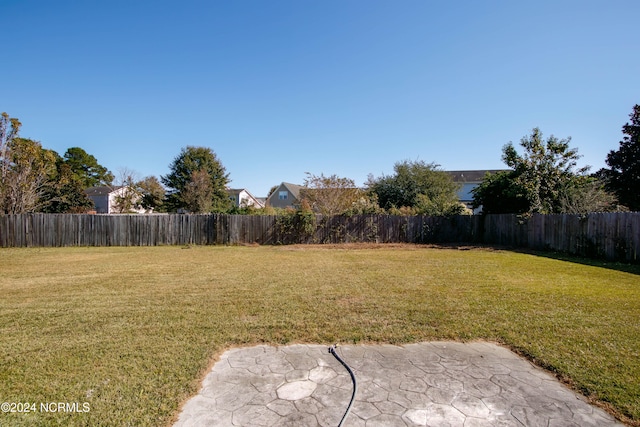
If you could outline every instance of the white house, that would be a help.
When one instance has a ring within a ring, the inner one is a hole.
[[[252,195],[248,190],[244,189],[227,189],[227,192],[236,207],[247,207],[251,206],[257,208],[264,208],[264,203],[257,198]]]
[[[85,192],[89,198],[94,202],[94,210],[99,214],[108,214],[121,213],[117,207],[118,197],[122,197],[126,195],[127,191],[127,187],[123,186],[100,186],[96,187],[91,187],[86,189]],[[130,210],[134,213],[148,213],[142,208],[134,207]]]

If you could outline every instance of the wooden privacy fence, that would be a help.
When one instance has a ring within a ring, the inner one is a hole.
[[[220,214],[202,215],[167,214],[149,215],[101,215],[43,214],[0,215],[0,247],[102,246],[150,246],[161,245],[268,244],[368,242],[388,243],[475,243],[558,251],[585,256],[632,262],[637,262],[640,249],[640,212],[632,213],[598,213],[586,215],[534,215],[528,218],[516,215],[459,216],[449,217],[366,215],[296,218],[289,215],[275,216],[227,215]]]
[[[591,258],[600,258],[635,263],[640,262],[640,212],[625,212],[623,213],[595,213],[584,215],[555,214],[551,215],[534,215],[526,219],[516,215],[486,215],[482,224],[482,243],[563,252]]]
[[[367,242],[391,243],[402,242],[431,242],[468,241],[473,228],[473,217],[463,216],[448,218],[419,216],[415,217],[380,215],[358,215],[352,216],[312,217],[312,230],[307,232],[300,222],[283,221],[290,216],[226,215],[222,214],[200,215],[170,214],[144,215],[27,214],[14,215],[0,215],[0,247],[106,246],[153,246],[157,245],[268,244]]]

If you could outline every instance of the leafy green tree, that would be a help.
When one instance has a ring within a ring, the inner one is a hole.
[[[48,184],[42,197],[42,211],[48,213],[83,213],[88,211],[93,207],[93,203],[84,191],[85,187],[79,177],[72,171],[70,166],[64,162],[64,159],[56,153],[52,152],[55,158],[55,170]]]
[[[77,147],[72,147],[67,150],[64,155],[64,160],[85,188],[104,185],[110,185],[114,179],[114,175],[106,168],[100,165],[95,157],[89,154],[81,148]]]
[[[143,208],[148,211],[162,212],[164,209],[163,200],[164,200],[166,191],[156,176],[148,176],[137,183],[137,186],[140,190],[142,197],[140,203]]]
[[[521,139],[521,145],[524,149],[524,154],[519,154],[511,142],[504,146],[502,159],[512,170],[491,174],[487,174],[480,185],[474,189],[474,208],[482,207],[482,212],[486,214],[515,213],[581,213],[617,210],[615,197],[604,189],[602,182],[593,177],[586,175],[589,167],[577,168],[578,150],[569,146],[570,138],[559,140],[552,136],[544,141],[540,129],[534,128],[531,135]]]
[[[229,179],[225,169],[211,148],[188,146],[181,150],[180,154],[176,157],[170,166],[170,173],[160,178],[162,182],[168,189],[166,201],[168,209],[174,211],[181,208],[194,212],[210,211],[215,212],[224,212],[230,209],[232,204],[226,190]],[[208,179],[206,184],[202,179],[203,173]],[[208,198],[211,202],[203,203]],[[195,211],[189,208],[198,208]]]
[[[17,214],[38,211],[41,206],[48,184],[55,169],[55,157],[52,151],[43,149],[40,142],[29,139],[14,137],[8,143],[8,147],[4,152],[2,178],[0,186],[0,212],[8,214]]]
[[[70,212],[83,212],[90,208],[93,204],[84,192],[84,186],[68,164],[55,151],[44,149],[39,142],[18,137],[19,130],[21,125],[18,119],[10,118],[7,113],[2,113],[0,120],[0,211],[7,213],[17,213],[39,211],[55,213]]]
[[[471,215],[472,211],[467,208],[463,203],[458,200],[457,196],[452,196],[449,194],[440,193],[435,195],[435,197],[427,194],[419,194],[417,197],[417,203],[415,207],[415,213],[419,215],[437,216],[460,215]]]
[[[383,214],[387,212],[380,207],[377,199],[377,195],[368,191],[361,192],[361,197],[344,213],[347,215],[370,215]]]
[[[484,214],[523,213],[528,211],[530,206],[526,195],[526,190],[516,181],[516,175],[514,171],[501,171],[493,174],[487,173],[480,185],[473,190],[473,205],[474,209],[481,207]]]
[[[561,211],[560,198],[563,190],[578,176],[583,175],[588,171],[589,167],[576,168],[579,157],[578,150],[569,146],[570,138],[560,140],[552,136],[543,141],[543,136],[539,128],[534,128],[530,136],[522,138],[520,144],[524,149],[524,153],[520,155],[511,142],[504,146],[502,159],[513,171],[513,179],[516,186],[523,191],[528,204],[528,213],[556,213]],[[482,201],[484,206],[487,201]]]
[[[640,105],[636,104],[630,116],[630,122],[626,123],[622,128],[624,136],[620,144],[619,149],[615,151],[610,151],[606,158],[606,162],[610,169],[601,169],[598,174],[606,180],[608,189],[616,194],[620,203],[625,206],[634,211],[640,211]]]
[[[457,192],[460,188],[459,184],[455,183],[449,174],[439,169],[439,165],[432,163],[428,164],[422,161],[405,161],[394,164],[394,175],[384,175],[376,179],[371,176],[367,185],[369,192],[376,196],[381,209],[407,211],[418,214],[439,215],[447,215],[461,213],[463,206],[459,203]]]

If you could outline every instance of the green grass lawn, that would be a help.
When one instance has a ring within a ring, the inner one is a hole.
[[[0,425],[168,425],[175,419],[182,403],[196,393],[201,379],[218,354],[231,346],[301,342],[320,344],[378,342],[397,344],[433,340],[488,340],[503,343],[552,371],[586,395],[606,405],[630,424],[640,425],[640,271],[638,267],[578,263],[529,254],[483,249],[461,250],[410,246],[373,248],[361,247],[286,246],[282,247],[154,247],[1,249],[0,259],[0,402],[76,402],[89,404],[89,413],[31,412],[0,414]]]

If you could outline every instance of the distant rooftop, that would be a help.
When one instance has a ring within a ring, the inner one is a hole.
[[[471,170],[449,171],[445,171],[450,174],[455,182],[481,182],[486,174],[487,173],[494,174],[498,172],[506,171],[508,169],[501,169],[497,170]]]
[[[90,187],[84,190],[85,194],[89,196],[98,196],[107,195],[116,190],[122,187],[120,186],[97,186],[95,187]]]

